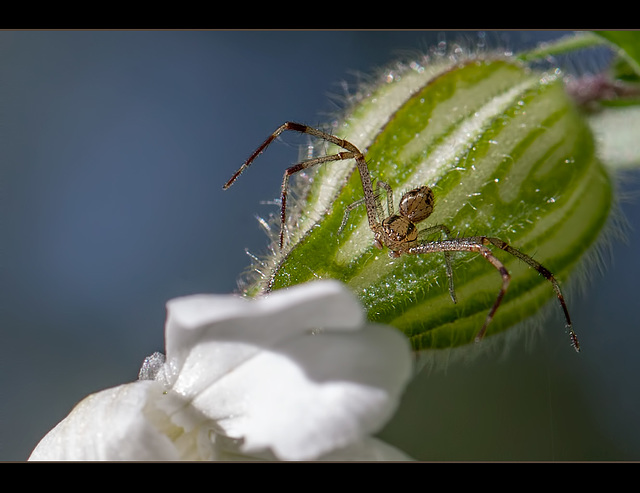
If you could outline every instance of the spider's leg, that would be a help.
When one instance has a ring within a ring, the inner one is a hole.
[[[486,246],[493,245],[516,257],[534,268],[551,283],[565,315],[567,329],[569,333],[571,344],[578,353],[580,348],[577,336],[573,329],[566,304],[558,283],[551,272],[532,258],[509,245],[499,238],[477,236],[471,237],[425,243],[409,249],[406,253],[415,254],[438,252],[467,251],[480,253],[501,273],[503,284],[497,298],[488,315],[483,326],[476,336],[476,342],[484,336],[487,326],[492,319],[503,298],[510,281],[510,275],[505,267]]]
[[[292,122],[285,122],[272,133],[252,154],[224,185],[222,189],[228,189],[262,152],[283,132],[289,130],[314,136],[340,147],[346,151],[301,162],[287,169],[283,178],[281,192],[282,207],[281,212],[281,228],[279,242],[281,250],[284,245],[284,234],[286,214],[286,202],[289,178],[292,174],[315,165],[332,161],[355,159],[361,179],[367,211],[367,215],[370,228],[374,231],[379,227],[379,222],[376,216],[377,209],[375,195],[372,187],[370,174],[364,156],[355,145],[343,139],[306,125]]]
[[[283,176],[283,179],[281,187],[281,225],[279,239],[279,244],[281,250],[284,245],[284,233],[286,225],[286,205],[288,189],[288,185],[290,176],[298,172],[316,165],[328,162],[352,159],[355,157],[353,152],[341,152],[336,154],[327,156],[323,156],[304,161],[287,168]]]
[[[488,325],[493,318],[505,294],[510,282],[511,277],[507,270],[500,260],[494,256],[490,249],[485,246],[475,238],[457,238],[459,239],[437,241],[425,243],[408,249],[405,253],[414,254],[419,254],[439,252],[453,252],[457,251],[474,252],[480,253],[490,263],[498,270],[502,278],[502,286],[494,303],[486,317],[485,321],[482,327],[475,337],[476,342],[480,341],[484,336]]]
[[[297,127],[292,130],[301,131],[325,140],[334,144],[344,149],[349,152],[343,154],[351,154],[355,160],[360,176],[367,212],[368,222],[371,230],[375,232],[379,227],[382,217],[379,213],[380,209],[374,192],[368,167],[364,156],[360,150],[350,142],[305,125],[288,123]],[[379,220],[376,216],[380,216]]]
[[[379,180],[377,183],[377,189],[383,188],[387,194],[387,200],[388,216],[394,215],[393,195],[393,191],[391,187],[385,182]],[[379,210],[379,215],[381,219],[384,217]]]
[[[505,294],[510,282],[511,276],[500,260],[496,258],[488,248],[485,247],[479,250],[486,260],[492,264],[499,272],[502,278],[502,286],[494,303],[488,314],[482,327],[475,337],[475,342],[479,342],[484,336],[488,325],[493,318]]]
[[[362,198],[349,205],[345,209],[345,211],[342,222],[337,232],[338,235],[341,235],[348,221],[349,216],[351,211],[360,206],[364,204],[366,199]]]
[[[252,154],[241,166],[224,185],[223,189],[228,189],[236,180],[252,163],[277,137],[285,131],[294,131],[314,136],[334,144],[344,149],[355,153],[360,154],[357,148],[352,144],[342,139],[309,126],[303,124],[291,122],[285,122],[272,133]]]
[[[453,270],[451,256],[451,252],[445,250],[443,253],[445,260],[446,270],[446,274],[448,278],[449,288],[449,293],[453,303],[457,303],[457,298],[455,292],[453,277]],[[451,235],[451,232],[447,226],[443,225],[436,225],[420,231],[419,234],[422,236],[427,236],[439,230],[443,232],[446,239],[449,239]]]
[[[493,237],[477,237],[476,239],[486,245],[491,244],[518,258],[532,267],[540,274],[551,283],[563,311],[566,323],[565,327],[569,333],[571,344],[578,353],[580,347],[577,335],[573,329],[571,320],[565,300],[560,288],[559,284],[552,273],[538,262],[531,257],[512,247],[501,239]]]
[[[252,154],[240,167],[232,176],[223,186],[224,190],[228,189],[236,180],[251,164],[282,132],[289,129],[289,122],[285,122],[285,123],[276,129]]]
[[[378,221],[382,221],[385,217],[380,204],[380,194],[381,196],[380,188],[384,188],[387,193],[388,211],[390,216],[394,214],[393,203],[393,198],[392,191],[389,185],[384,182],[378,181],[377,183],[378,187],[374,195],[376,206],[376,211],[378,215]],[[365,197],[354,202],[346,207],[342,222],[337,233],[340,236],[347,223],[351,211],[364,204],[366,204],[367,199]]]

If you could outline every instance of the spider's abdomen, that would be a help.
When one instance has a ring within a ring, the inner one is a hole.
[[[434,195],[431,189],[427,186],[423,186],[405,193],[402,197],[399,204],[399,213],[414,223],[420,222],[430,216],[434,208]]]
[[[383,220],[382,227],[383,236],[382,241],[388,248],[394,251],[403,250],[415,243],[417,239],[417,229],[413,222],[404,216],[397,215],[393,215]]]

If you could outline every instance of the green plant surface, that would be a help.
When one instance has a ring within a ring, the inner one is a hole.
[[[596,156],[593,139],[587,124],[566,95],[561,80],[552,75],[537,73],[509,60],[474,60],[445,69],[426,71],[415,67],[368,94],[334,132],[364,150],[373,181],[385,180],[394,190],[395,205],[404,192],[425,184],[434,189],[435,211],[421,226],[448,225],[454,237],[485,235],[500,238],[545,265],[562,283],[594,242],[608,217],[612,199],[609,177]],[[273,259],[269,272],[248,291],[278,289],[320,278],[336,278],[347,284],[361,299],[370,320],[395,326],[408,336],[416,350],[458,346],[473,341],[498,293],[500,285],[500,274],[478,254],[455,253],[453,270],[458,303],[454,304],[450,298],[443,254],[393,257],[375,248],[363,206],[352,211],[345,231],[337,235],[346,207],[363,197],[361,180],[351,161],[319,166],[308,191],[289,214],[298,221],[288,225],[289,244]],[[511,285],[486,335],[499,333],[540,309],[554,294],[552,286],[533,269],[505,252],[496,253],[512,275]],[[444,237],[437,233],[424,241],[439,241]]]

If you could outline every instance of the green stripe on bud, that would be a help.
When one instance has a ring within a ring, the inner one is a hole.
[[[435,211],[419,228],[442,224],[449,227],[454,237],[481,235],[498,237],[544,264],[561,282],[594,242],[611,210],[612,194],[609,178],[597,158],[589,129],[564,92],[562,81],[553,75],[543,75],[505,60],[484,60],[448,67],[439,66],[428,69],[417,66],[401,74],[390,74],[388,82],[365,97],[333,133],[350,141],[364,151],[373,179],[385,181],[394,189],[395,208],[403,193],[425,184],[435,193]],[[270,260],[268,273],[248,290],[249,294],[288,286],[319,278],[336,278],[347,284],[361,299],[371,320],[396,326],[410,338],[415,349],[452,347],[473,341],[500,289],[500,276],[493,267],[476,254],[453,253],[457,305],[450,300],[444,258],[441,253],[393,258],[373,246],[373,235],[368,226],[364,206],[354,209],[342,234],[337,235],[346,207],[362,198],[362,186],[352,161],[340,161],[319,166],[304,198],[297,201],[296,210],[289,209],[288,244]],[[513,276],[510,287],[486,334],[496,334],[536,312],[554,294],[551,285],[534,270],[501,251],[495,252]],[[426,240],[445,239],[439,233]]]

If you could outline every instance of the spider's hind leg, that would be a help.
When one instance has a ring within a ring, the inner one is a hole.
[[[492,252],[484,243],[484,237],[472,237],[470,238],[458,238],[424,243],[411,248],[405,253],[414,254],[421,254],[441,252],[445,254],[452,252],[474,252],[482,254],[484,258],[498,270],[502,278],[502,285],[494,303],[486,317],[482,327],[475,337],[475,341],[478,342],[484,337],[487,327],[492,320],[506,292],[510,282],[511,276],[500,260],[494,256]]]
[[[535,260],[528,255],[518,250],[499,238],[495,238],[484,236],[475,236],[470,238],[465,238],[465,240],[487,246],[493,245],[510,254],[524,262],[535,269],[538,273],[551,283],[565,318],[565,327],[569,333],[569,339],[574,349],[580,353],[580,343],[577,335],[573,329],[573,326],[565,300],[557,280],[551,272],[539,262]]]
[[[475,240],[485,245],[492,245],[516,257],[527,264],[534,269],[547,280],[551,283],[557,298],[562,308],[566,323],[565,327],[569,333],[570,340],[572,345],[577,352],[581,351],[577,335],[573,329],[571,320],[565,300],[560,288],[559,284],[552,273],[542,265],[531,257],[518,250],[499,238],[491,237],[474,237],[469,239]]]

